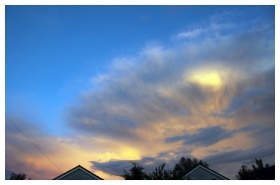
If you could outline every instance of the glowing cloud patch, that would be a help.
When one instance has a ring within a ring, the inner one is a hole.
[[[216,86],[220,86],[222,83],[221,79],[218,73],[214,72],[210,72],[208,73],[202,73],[194,74],[192,77],[193,80],[196,81],[202,85]]]
[[[200,85],[201,86],[205,86],[209,87],[218,88],[222,86],[223,82],[220,74],[215,70],[197,70],[190,73],[187,78],[189,82],[195,83]]]

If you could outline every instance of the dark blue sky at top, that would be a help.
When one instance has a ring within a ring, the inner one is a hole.
[[[90,87],[90,79],[96,75],[107,71],[114,58],[135,55],[148,43],[160,43],[168,47],[174,45],[178,42],[173,36],[189,28],[199,25],[207,24],[210,16],[228,11],[233,12],[239,10],[237,16],[231,16],[231,21],[235,22],[248,20],[258,17],[264,20],[271,19],[271,7],[241,6],[6,6],[6,26],[5,30],[6,38],[6,109],[7,115],[27,116],[40,121],[53,132],[57,129],[54,123],[62,121],[63,108],[77,97],[81,91],[86,90]],[[265,12],[261,17],[257,14],[259,9]]]

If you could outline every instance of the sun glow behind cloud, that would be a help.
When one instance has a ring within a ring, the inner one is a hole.
[[[209,86],[211,87],[218,88],[222,85],[222,81],[220,76],[217,72],[213,71],[195,71],[189,78],[191,82],[197,83],[202,86]]]
[[[213,63],[211,65],[203,66],[199,66],[193,69],[186,71],[184,75],[184,78],[187,83],[191,83],[196,84],[203,88],[207,88],[215,91],[220,90],[223,85],[225,84],[228,77],[229,72],[229,68]]]

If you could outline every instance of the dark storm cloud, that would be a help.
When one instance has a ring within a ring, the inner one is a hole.
[[[232,137],[234,133],[233,131],[229,131],[225,129],[224,129],[220,126],[213,126],[215,127],[202,128],[197,131],[197,133],[193,134],[186,134],[181,136],[177,136],[166,138],[165,142],[167,143],[171,143],[179,141],[183,141],[183,145],[190,145],[207,146],[212,145],[222,140]]]

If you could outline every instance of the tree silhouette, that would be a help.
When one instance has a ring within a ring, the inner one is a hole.
[[[133,166],[130,170],[130,173],[129,173],[125,170],[124,169],[124,174],[120,176],[122,176],[125,180],[144,180],[148,179],[147,173],[143,172],[144,168],[138,164],[133,162],[131,162]]]
[[[165,167],[165,163],[156,168],[155,169],[155,170],[148,174],[143,171],[144,169],[142,166],[136,163],[131,162],[133,166],[130,170],[130,173],[125,170],[123,175],[120,175],[127,180],[178,180],[182,179],[182,177],[196,167],[196,166],[201,165],[205,167],[208,167],[209,165],[201,160],[194,158],[193,159],[189,158],[182,157],[179,161],[179,162],[175,164],[173,170],[168,170],[164,169]]]
[[[22,173],[15,174],[17,173],[12,172],[10,176],[9,180],[23,180],[27,179],[27,178],[26,174]],[[29,180],[31,179],[30,177]]]
[[[255,161],[256,165],[252,165],[252,169],[248,169],[246,165],[242,165],[241,168],[241,170],[240,168],[237,176],[236,174],[236,178],[240,180],[256,180],[260,179],[265,180],[271,180],[275,179],[275,166],[269,166],[267,163],[264,167],[262,159],[257,159],[256,157]]]
[[[186,174],[192,170],[194,168],[199,165],[201,165],[205,167],[207,167],[209,166],[208,163],[201,161],[203,160],[199,160],[195,158],[192,158],[194,159],[182,157],[179,161],[179,162],[175,164],[173,171],[173,179],[180,179]]]
[[[173,174],[171,170],[166,170],[164,169],[165,165],[165,163],[156,168],[155,169],[152,173],[148,173],[150,174],[148,175],[150,180],[169,180],[173,179]]]
[[[253,170],[249,169],[248,169],[246,165],[242,165],[241,168],[241,170],[240,168],[237,176],[236,174],[237,179],[242,180],[252,180],[253,178]]]

